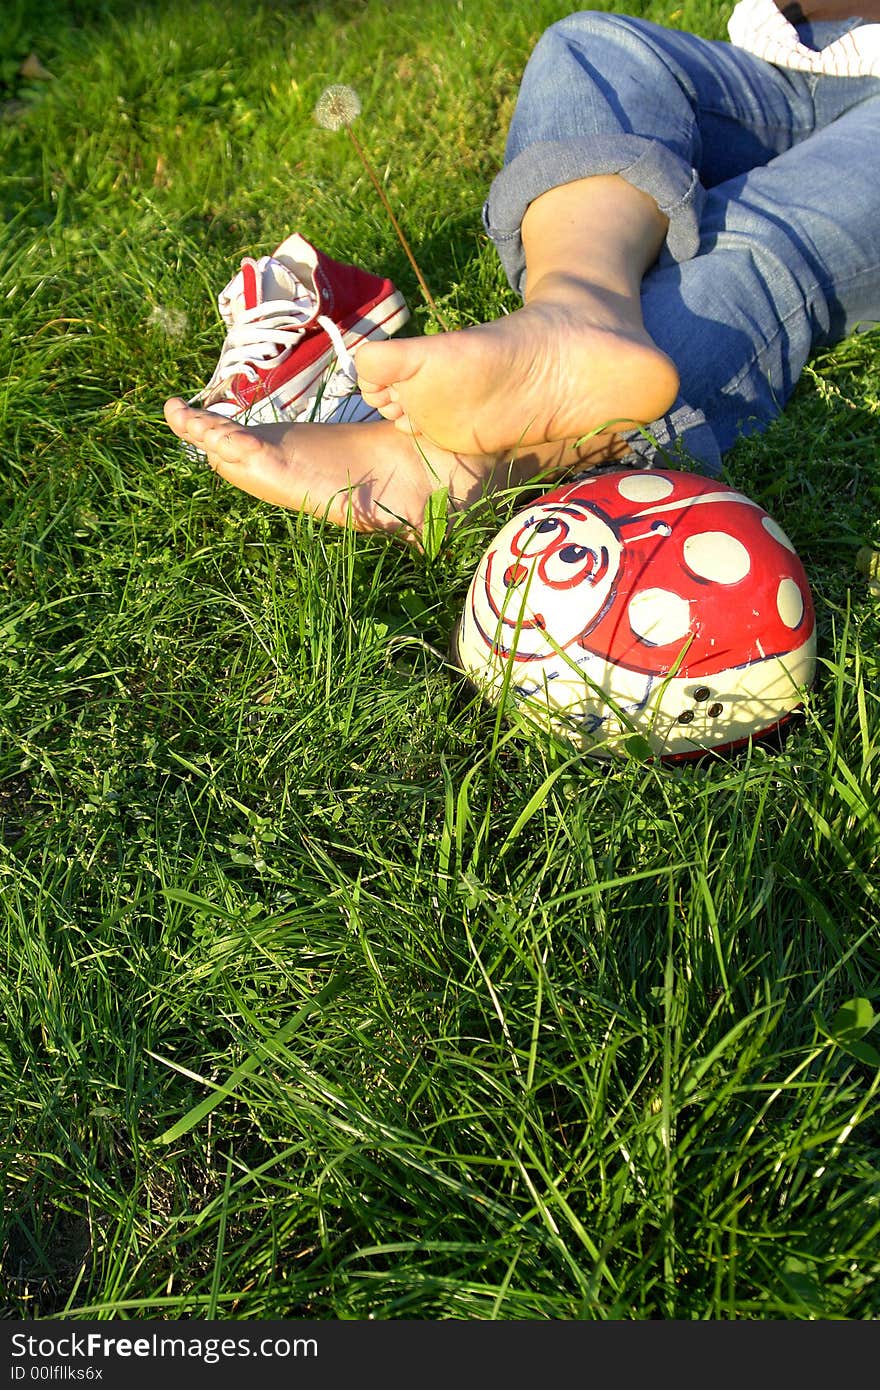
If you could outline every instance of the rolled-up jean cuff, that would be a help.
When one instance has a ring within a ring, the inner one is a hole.
[[[668,465],[689,469],[714,477],[720,476],[722,469],[722,453],[715,433],[702,412],[679,400],[667,415],[653,422],[643,430],[635,430],[624,435],[633,456],[641,466],[662,468]]]
[[[590,176],[616,173],[652,197],[669,220],[665,251],[674,262],[690,259],[699,248],[699,222],[706,194],[695,170],[674,152],[657,141],[633,134],[607,135],[601,134],[579,139],[533,142],[508,162],[494,180],[483,210],[483,224],[496,248],[512,289],[524,293],[525,262],[520,229],[529,204],[551,189]]]

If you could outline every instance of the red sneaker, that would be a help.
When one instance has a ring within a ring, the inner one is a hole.
[[[389,337],[407,322],[410,313],[402,297],[389,280],[331,259],[297,234],[292,234],[269,257],[243,259],[240,270],[218,296],[218,307],[228,330],[215,371],[206,386],[189,402],[245,423],[295,420],[310,413],[333,371],[342,369],[353,379],[351,352],[364,340]]]

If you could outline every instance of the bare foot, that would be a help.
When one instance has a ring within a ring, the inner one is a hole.
[[[562,283],[543,287],[542,296],[502,319],[452,333],[361,344],[355,358],[363,397],[399,428],[424,435],[445,448],[471,454],[493,454],[506,448],[581,437],[595,429],[623,429],[655,420],[667,412],[678,392],[678,375],[671,361],[650,339],[628,299],[610,291]]]
[[[441,485],[448,488],[451,509],[460,511],[490,491],[543,477],[575,464],[582,466],[620,456],[627,447],[612,435],[597,439],[577,449],[562,442],[520,451],[467,456],[442,449],[427,440],[414,440],[385,420],[339,425],[283,423],[244,427],[213,412],[190,407],[179,397],[165,403],[165,419],[176,436],[204,452],[211,467],[229,482],[264,501],[313,514],[363,531],[392,531],[416,543],[421,533],[427,500]]]

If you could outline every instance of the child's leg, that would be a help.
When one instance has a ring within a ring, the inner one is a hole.
[[[677,313],[676,284],[697,251],[712,245],[700,234],[708,187],[761,165],[811,136],[818,120],[813,78],[781,71],[732,47],[612,15],[586,13],[561,21],[544,35],[526,69],[508,143],[506,166],[493,185],[484,216],[512,285],[525,295],[525,308],[499,322],[455,334],[364,345],[357,358],[366,396],[388,417],[454,449],[495,448],[519,438],[535,441],[560,433],[576,436],[620,417],[651,424],[650,405],[673,384],[667,357],[681,370],[676,353],[689,346],[695,300],[686,305],[680,323],[667,321]],[[659,264],[649,320],[643,324],[634,288],[646,269],[657,229],[633,198],[623,198],[622,187],[646,196],[668,224]],[[702,424],[702,408],[690,398],[695,373],[691,372],[666,421],[691,430],[689,442],[710,469],[719,464],[718,447]],[[852,83],[834,80],[819,119],[830,120],[865,91],[874,78]],[[700,338],[699,400],[725,388],[704,333]],[[622,257],[612,269],[619,289],[609,298],[607,272],[616,251]],[[547,239],[556,218],[564,225],[560,238]],[[763,287],[756,286],[756,313],[763,305]],[[563,269],[553,265],[553,250],[562,251]],[[742,366],[753,351],[742,342]],[[739,295],[750,286],[741,279],[734,290]]]
[[[599,427],[651,420],[665,412],[675,399],[679,380],[672,362],[650,341],[641,318],[640,287],[643,274],[659,253],[668,224],[653,199],[617,175],[580,179],[549,190],[528,206],[521,229],[530,268],[525,307],[512,315],[461,332],[424,339],[402,339],[382,344],[381,363],[390,363],[398,391],[407,391],[407,421],[393,391],[371,387],[369,343],[358,350],[356,359],[364,398],[409,431],[411,420],[419,432],[447,447],[473,454],[579,436]]]
[[[642,301],[647,331],[678,365],[681,381],[680,398],[667,418],[652,423],[651,432],[662,446],[679,437],[710,472],[719,467],[721,457],[742,435],[762,431],[782,411],[812,351],[880,321],[880,198],[876,170],[876,151],[880,142],[880,81],[873,80],[878,92],[767,165],[708,191],[703,215],[701,253],[681,264],[658,264],[644,279]],[[642,438],[632,438],[637,453],[652,453]]]

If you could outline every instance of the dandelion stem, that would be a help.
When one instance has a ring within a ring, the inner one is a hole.
[[[362,145],[349,124],[345,129],[354,147],[388,214],[400,243],[412,266],[425,299],[441,328],[445,331],[449,331],[449,327],[442,315],[426,283],[379,179]]]

